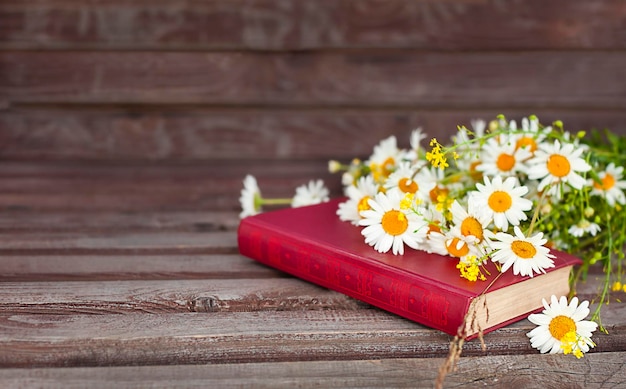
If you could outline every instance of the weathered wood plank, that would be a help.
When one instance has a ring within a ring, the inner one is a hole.
[[[164,366],[141,366],[34,369],[0,369],[0,385],[5,387],[42,386],[49,388],[72,388],[76,387],[103,388],[122,386],[128,388],[212,387],[229,388],[251,387],[262,388],[324,387],[329,388],[363,387],[432,388],[439,368],[444,363],[444,358],[423,358],[416,357],[372,360],[284,362],[264,363]],[[480,386],[539,388],[549,387],[557,382],[578,385],[587,388],[626,387],[626,352],[609,353],[591,353],[579,360],[561,355],[490,355],[479,357],[462,357],[457,365],[457,371],[446,376],[444,387],[474,388]]]
[[[18,315],[0,316],[0,345],[3,351],[0,356],[0,366],[4,367],[133,365],[146,364],[235,363],[258,361],[277,361],[331,359],[354,359],[383,357],[391,355],[398,357],[419,355],[419,348],[427,347],[431,354],[441,355],[447,351],[448,337],[385,313],[373,310],[355,311],[316,311],[316,316],[307,311],[293,312],[215,313],[210,315],[194,313],[185,314],[151,315],[137,313],[126,315]],[[96,335],[92,329],[99,328]]]
[[[546,125],[558,119],[571,131],[594,128],[609,128],[616,132],[626,134],[626,114],[624,110],[552,110],[548,109],[518,110],[393,110],[373,109],[361,110],[329,109],[307,110],[255,109],[224,109],[218,110],[178,107],[111,109],[83,109],[72,107],[53,109],[14,109],[0,113],[0,154],[4,159],[37,160],[64,160],[147,161],[206,161],[217,163],[258,159],[302,160],[307,159],[336,159],[348,161],[355,157],[364,158],[370,155],[375,144],[392,134],[396,135],[400,147],[408,147],[410,131],[420,126],[428,134],[444,141],[455,133],[458,125],[470,126],[472,119],[490,120],[501,114],[518,121],[523,117],[534,113]]]
[[[626,107],[626,85],[615,81],[626,77],[626,52],[611,51],[577,52],[560,51],[477,53],[423,53],[408,51],[382,51],[274,53],[128,52],[0,52],[0,95],[4,95],[9,104],[68,103],[202,104],[266,106],[276,104],[289,107],[308,106],[322,107],[333,106],[436,108],[527,108],[556,107],[618,109]]]
[[[141,313],[121,315],[0,315],[0,348],[0,367],[45,367],[152,365],[172,365],[218,363],[274,362],[312,360],[342,360],[425,357],[445,357],[448,352],[450,337],[444,334],[378,310],[323,310],[317,311],[242,312],[163,314],[154,315]],[[526,333],[533,327],[527,320],[487,334],[484,339],[488,354],[537,354],[530,346]],[[611,335],[599,334],[593,336],[597,346],[594,352],[623,351],[626,347],[626,326],[622,324],[612,327]],[[480,342],[475,340],[464,344],[463,354],[467,356],[484,356]]]
[[[0,47],[23,49],[159,49],[210,50],[221,49],[292,50],[303,49],[371,47],[388,48],[411,48],[431,50],[522,49],[622,49],[626,40],[623,21],[626,15],[623,2],[612,0],[599,0],[592,2],[552,1],[548,3],[539,0],[493,4],[481,1],[419,1],[396,0],[382,2],[349,0],[304,2],[296,0],[282,1],[255,0],[222,2],[218,1],[189,2],[182,0],[138,1],[120,0],[86,3],[79,0],[58,0],[34,3],[17,0],[5,0],[0,7]]]
[[[200,211],[194,212],[188,211],[158,212],[127,212],[93,211],[87,210],[80,212],[57,212],[53,211],[45,212],[34,212],[14,210],[3,211],[0,221],[0,232],[52,232],[75,231],[91,232],[100,231],[138,231],[204,232],[235,231],[240,223],[237,213],[224,211]]]
[[[333,195],[341,195],[341,184],[339,175],[328,173],[327,161],[290,161],[252,160],[245,162],[207,162],[200,164],[183,164],[155,165],[139,163],[133,164],[79,164],[72,162],[49,163],[33,162],[22,163],[5,161],[0,166],[0,209],[26,211],[42,210],[51,211],[114,211],[119,212],[192,211],[196,212],[211,211],[240,212],[239,196],[245,174],[254,174],[257,178],[264,197],[292,197],[296,187],[312,179],[323,179]]]
[[[62,282],[12,282],[0,283],[3,298],[0,302],[0,314],[33,313],[67,314],[92,313],[96,314],[145,312],[150,313],[197,312],[227,312],[267,310],[272,311],[291,310],[348,309],[369,308],[369,305],[359,302],[344,295],[292,278],[272,278],[270,279],[213,279],[191,280],[161,280]]]
[[[234,255],[218,257],[205,267],[218,277],[195,280],[145,280],[105,281],[97,277],[88,281],[53,282],[44,280],[36,282],[2,282],[0,286],[3,298],[0,302],[0,313],[55,313],[70,314],[75,312],[110,313],[127,313],[135,311],[173,312],[188,311],[244,311],[330,308],[341,309],[369,306],[342,295],[295,278],[285,277],[279,272],[267,272],[265,278],[244,278],[248,274],[259,272],[261,266],[244,257]],[[577,293],[579,298],[591,300],[597,296],[603,277],[594,274],[587,282],[578,284]],[[615,306],[606,308],[610,323],[616,312],[623,314],[626,322],[626,304],[613,300]],[[3,270],[7,262],[7,275],[21,260],[9,257],[1,261]],[[60,263],[67,269],[71,266],[73,257],[62,260],[51,255],[51,264]],[[100,257],[105,261],[112,260],[113,264],[98,266],[105,269],[120,263],[124,258]],[[127,270],[123,268],[118,273],[133,273],[135,260],[131,260]],[[174,268],[180,256],[172,256],[170,268]],[[147,266],[154,257],[139,260]],[[78,270],[84,268],[84,264],[75,259]],[[63,266],[52,272],[53,277],[57,272],[63,273]],[[229,260],[235,260],[232,268],[220,273],[229,267]],[[622,293],[614,293],[615,297],[620,298]],[[86,270],[92,273],[98,268]]]
[[[21,254],[40,255],[47,254],[74,254],[78,255],[91,254],[109,255],[114,254],[229,254],[237,252],[236,236],[232,233],[226,232],[203,233],[199,232],[100,232],[87,234],[83,232],[35,233],[30,234],[16,233],[0,233],[0,255]]]
[[[0,281],[34,281],[121,280],[140,280],[225,279],[247,278],[254,279],[283,277],[287,275],[239,255],[76,255],[64,256],[45,253],[41,255],[3,255],[0,259]]]

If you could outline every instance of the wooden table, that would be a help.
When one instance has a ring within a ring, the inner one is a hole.
[[[194,210],[195,205],[210,200],[220,188],[212,166],[190,165],[168,166],[78,166],[70,164],[20,163],[6,163],[0,169],[2,213],[0,219],[0,387],[288,387],[431,387],[448,352],[450,337],[347,297],[272,270],[238,254],[236,242],[238,212]],[[596,348],[584,357],[541,355],[530,347],[526,334],[533,326],[526,320],[485,335],[486,352],[477,340],[466,343],[457,371],[446,376],[445,387],[488,385],[515,387],[538,387],[568,383],[569,387],[626,387],[626,304],[614,301],[602,311],[609,335],[595,334]],[[589,282],[580,286],[579,296],[592,299],[598,284],[593,274]]]

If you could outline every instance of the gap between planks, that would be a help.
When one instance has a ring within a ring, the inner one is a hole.
[[[0,356],[0,367],[114,366],[141,365],[270,362],[321,360],[340,360],[427,357],[446,357],[451,336],[378,310],[347,310],[323,311],[218,313],[210,316],[198,313],[159,315],[136,313],[125,315],[34,315],[28,314],[0,315],[0,346],[4,352]],[[486,351],[482,350],[479,340],[466,341],[462,352],[467,356],[536,354],[536,350],[531,347],[526,334],[534,326],[525,320],[510,326],[491,332],[485,336]],[[593,336],[597,346],[591,353],[621,351],[626,348],[626,325],[615,326],[611,335],[599,334]]]

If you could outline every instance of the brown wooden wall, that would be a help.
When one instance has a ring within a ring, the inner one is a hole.
[[[543,123],[561,118],[569,130],[607,127],[626,134],[626,2],[619,0],[573,1],[492,1],[470,0],[419,1],[185,0],[3,0],[0,4],[0,170],[3,189],[0,197],[19,208],[22,203],[43,209],[122,208],[130,210],[164,208],[237,210],[241,180],[247,172],[255,175],[267,195],[290,194],[294,186],[313,178],[324,178],[335,194],[339,192],[339,177],[326,173],[327,160],[367,156],[379,139],[394,133],[407,146],[409,131],[420,125],[430,134],[445,138],[460,124],[502,113],[513,119],[535,113]],[[55,190],[41,193],[55,179]]]

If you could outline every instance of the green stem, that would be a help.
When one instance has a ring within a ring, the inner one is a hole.
[[[548,191],[549,187],[542,192],[542,193],[538,202],[537,206],[536,206],[528,229],[526,235],[529,236],[531,235],[534,228],[536,222],[539,217],[539,212],[543,204],[542,204],[544,200],[546,192]]]
[[[610,279],[612,268],[611,257],[612,259],[614,244],[613,239],[613,235],[609,233],[607,236],[607,243],[608,253],[607,262],[604,266],[605,274],[605,278],[603,287],[600,295],[600,299],[596,308],[590,320],[592,320],[597,322],[601,331],[607,333],[609,332],[603,327],[601,320],[600,313],[602,305],[607,302],[609,292],[610,284]],[[607,224],[607,229],[611,232],[611,216],[608,212],[606,216]]]
[[[268,199],[262,198],[258,200],[261,205],[284,205],[291,204],[292,200],[292,198],[278,198]]]

